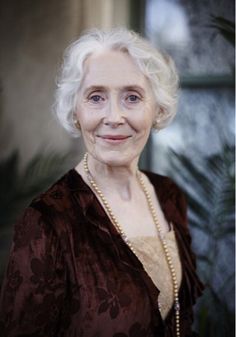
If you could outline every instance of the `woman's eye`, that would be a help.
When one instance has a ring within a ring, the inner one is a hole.
[[[100,103],[98,102],[103,101],[103,97],[99,95],[93,95],[89,97],[89,101],[92,101],[94,103]]]
[[[129,95],[127,98],[128,101],[132,103],[133,101],[135,103],[139,101],[141,99],[136,95],[132,94],[133,95]]]

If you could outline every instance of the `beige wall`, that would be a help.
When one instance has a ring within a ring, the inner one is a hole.
[[[102,28],[109,28],[113,26],[122,25],[128,26],[129,16],[128,8],[129,0],[123,0],[20,0],[2,0],[0,6],[0,35],[1,43],[0,66],[0,78],[2,91],[1,100],[1,110],[2,114],[0,128],[1,156],[4,156],[14,148],[19,148],[24,163],[40,150],[54,150],[65,153],[78,147],[78,154],[81,148],[81,141],[71,139],[52,117],[51,111],[55,86],[55,79],[58,66],[64,49],[70,42],[76,38],[83,29],[96,26]]]
[[[98,27],[104,29],[108,29],[115,26],[124,26],[129,27],[129,0],[85,0],[83,2],[83,28]]]

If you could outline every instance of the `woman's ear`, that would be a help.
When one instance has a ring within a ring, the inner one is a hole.
[[[81,129],[81,127],[77,116],[76,113],[73,113],[73,123],[76,128],[76,129],[80,131]]]
[[[159,125],[162,119],[163,114],[164,112],[163,113],[163,108],[158,105],[157,107],[156,105],[156,113],[153,121],[152,128],[156,130],[159,130]]]

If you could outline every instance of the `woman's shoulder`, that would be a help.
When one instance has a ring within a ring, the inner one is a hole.
[[[29,207],[36,209],[40,211],[44,211],[47,209],[53,212],[62,212],[67,210],[71,208],[72,206],[73,195],[78,194],[80,190],[84,188],[82,180],[78,173],[73,169],[71,169],[49,186],[46,190],[42,192],[38,195],[30,202]]]
[[[66,224],[71,222],[67,219],[72,219],[74,215],[73,197],[73,193],[77,193],[77,191],[80,187],[80,183],[75,180],[79,178],[75,174],[73,169],[66,173],[51,185],[48,189],[36,196],[18,216],[14,225],[14,241],[19,244],[17,246],[25,245],[30,241],[36,241],[41,238],[43,232],[45,237],[57,236],[66,231]]]
[[[54,221],[56,217],[61,217],[62,219],[65,214],[69,214],[73,207],[73,196],[79,192],[79,190],[83,188],[80,178],[73,168],[63,175],[53,183],[44,191],[39,194],[33,198],[17,217],[16,222],[28,222],[35,223],[40,221],[46,223],[50,222],[50,219]]]

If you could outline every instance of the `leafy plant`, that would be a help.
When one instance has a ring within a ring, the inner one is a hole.
[[[216,154],[208,156],[195,148],[191,156],[184,153],[171,151],[170,156],[170,166],[173,169],[169,173],[179,185],[183,188],[188,200],[190,229],[193,235],[193,248],[197,257],[199,274],[206,286],[205,294],[198,303],[196,310],[196,321],[197,329],[201,337],[234,337],[234,322],[235,318],[234,309],[234,297],[235,289],[234,282],[235,278],[234,265],[234,244],[235,222],[235,147],[232,135],[229,130],[226,130],[221,126],[226,124],[224,120],[222,124],[221,116],[216,116],[214,123],[221,147],[221,150]],[[230,44],[234,46],[235,36],[235,24],[225,18],[212,16],[210,26],[215,28]]]
[[[211,18],[211,22],[210,27],[212,27],[216,29],[232,46],[234,46],[235,40],[235,23],[222,17],[212,15]]]
[[[234,273],[232,266],[234,258],[234,235],[235,199],[234,146],[224,143],[221,152],[208,157],[203,157],[201,153],[196,153],[194,157],[190,158],[186,155],[172,151],[171,157],[172,175],[184,190],[188,199],[189,209],[189,220],[194,239],[193,246],[197,256],[199,273],[201,278],[207,287],[206,293],[204,295],[198,306],[197,314],[198,328],[201,336],[234,336],[234,315],[232,294],[234,294]],[[173,172],[179,172],[175,175]]]

